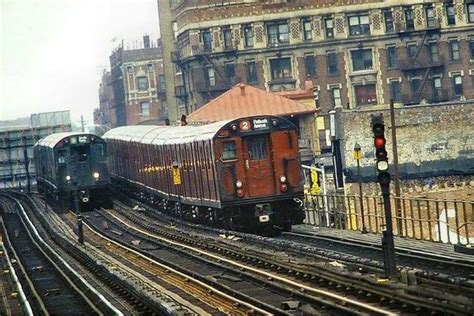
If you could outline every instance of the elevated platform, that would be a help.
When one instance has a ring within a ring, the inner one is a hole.
[[[461,262],[470,263],[474,266],[474,255],[466,253],[456,252],[455,245],[451,244],[433,242],[399,237],[395,236],[394,239],[396,250],[398,252],[407,253],[415,255],[418,254],[442,260],[451,260],[455,262]],[[381,234],[368,233],[363,234],[359,231],[339,229],[311,226],[313,225],[301,225],[293,226],[292,232],[295,233],[316,236],[343,242],[353,242],[365,245],[371,247],[381,248]]]

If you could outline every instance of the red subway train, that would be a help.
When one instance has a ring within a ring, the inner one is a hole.
[[[103,136],[108,145],[109,161],[109,169],[113,179],[133,188],[154,203],[159,203],[167,210],[188,220],[195,220],[209,225],[253,232],[264,232],[278,230],[291,230],[291,225],[302,223],[304,214],[299,203],[303,196],[303,187],[299,157],[298,138],[296,128],[291,122],[281,117],[269,116],[255,116],[223,121],[205,125],[171,126],[129,126],[112,129]]]

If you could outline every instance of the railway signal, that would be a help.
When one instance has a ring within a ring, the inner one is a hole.
[[[385,276],[388,278],[392,278],[396,277],[395,251],[390,200],[390,185],[391,177],[389,172],[388,155],[386,149],[385,150],[386,140],[384,135],[385,129],[384,120],[382,114],[377,115],[372,115],[372,122],[371,122],[374,139],[376,162],[376,167],[378,174],[378,181],[381,187],[385,216],[385,230],[383,231],[382,244],[384,260]]]

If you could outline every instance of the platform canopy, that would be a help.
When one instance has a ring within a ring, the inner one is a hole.
[[[316,112],[315,108],[294,100],[289,99],[280,95],[240,83],[231,89],[211,101],[192,113],[187,118],[188,122],[212,122],[250,116],[266,115],[281,116],[285,117],[292,116],[298,116],[312,114]]]

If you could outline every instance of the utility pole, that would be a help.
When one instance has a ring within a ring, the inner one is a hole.
[[[84,126],[84,119],[82,114],[81,117],[81,131],[84,132],[85,131]]]
[[[398,236],[402,236],[402,225],[403,223],[402,218],[401,203],[400,196],[401,198],[400,185],[400,176],[398,160],[398,154],[397,143],[396,130],[395,117],[394,104],[393,99],[390,99],[390,113],[391,127],[392,147],[394,166],[395,203],[397,219],[397,228]]]
[[[391,176],[389,172],[388,155],[385,148],[386,140],[384,134],[385,126],[382,114],[377,115],[372,115],[372,122],[371,122],[374,138],[374,145],[376,150],[375,154],[376,158],[376,168],[378,172],[378,181],[381,187],[384,207],[385,219],[385,230],[383,231],[382,242],[382,248],[383,252],[385,277],[391,279],[396,278],[396,274],[395,251],[393,231],[390,196],[390,186]]]
[[[24,159],[25,169],[27,181],[27,192],[30,193],[31,193],[30,175],[29,172],[29,161],[27,147],[27,141],[26,137],[23,137],[23,146],[24,144],[23,151]]]

